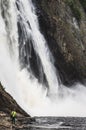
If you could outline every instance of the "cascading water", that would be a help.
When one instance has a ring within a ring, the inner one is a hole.
[[[76,116],[86,116],[85,107],[86,109],[85,91],[86,91],[85,87],[78,84],[73,88],[69,89],[64,86],[61,85],[59,86],[53,63],[52,56],[49,50],[46,42],[42,34],[40,33],[39,28],[37,17],[35,13],[35,9],[31,1],[32,0],[0,0],[0,53],[0,79],[2,83],[5,87],[8,92],[13,96],[21,107],[30,114],[33,115],[47,115],[58,116],[56,115],[65,116],[71,115]],[[47,86],[41,82],[39,83],[32,70],[31,69],[31,58],[32,48],[33,48],[35,55],[36,59],[38,59],[37,63],[41,78],[44,74],[46,78],[46,80],[48,85]],[[77,110],[78,107],[81,108]],[[23,68],[22,66],[23,63]]]
[[[30,0],[29,1],[27,0],[23,1],[23,0],[18,1],[20,0],[17,1],[17,6],[19,10],[19,17],[21,20],[20,24],[24,30],[25,32],[24,31],[25,38],[23,42],[23,45],[27,40],[28,38],[31,39],[33,46],[36,52],[40,58],[43,66],[43,69],[47,79],[49,85],[49,89],[50,93],[57,93],[58,83],[55,73],[53,65],[50,58],[50,53],[46,44],[46,42],[43,36],[44,35],[40,35],[42,34],[40,33],[38,24],[37,17],[35,14],[35,11],[33,6]],[[29,26],[28,24],[29,22]]]

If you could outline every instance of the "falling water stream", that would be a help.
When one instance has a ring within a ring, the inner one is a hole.
[[[38,116],[47,116],[45,115],[54,116],[86,116],[86,94],[85,96],[86,89],[85,87],[79,84],[76,85],[70,89],[62,85],[59,85],[58,80],[58,75],[56,74],[56,70],[55,70],[53,57],[47,45],[47,43],[43,35],[41,34],[40,29],[38,22],[37,16],[35,12],[35,8],[31,0],[0,0],[0,79],[7,92],[9,92],[21,107],[27,112],[33,116],[35,115]],[[41,64],[41,66],[38,62],[38,68],[42,67],[41,76],[45,75],[46,79],[48,85],[45,84],[38,81],[38,80],[34,74],[31,69],[30,59],[31,57],[31,46],[33,46],[36,56],[37,58],[38,56]],[[27,57],[27,61],[28,63],[26,66],[21,59],[24,57]],[[29,46],[30,48],[25,49],[25,46]],[[19,32],[19,25],[21,29],[21,32]],[[25,66],[21,67],[23,63],[24,65]]]

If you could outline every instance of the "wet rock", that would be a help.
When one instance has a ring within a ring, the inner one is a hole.
[[[67,1],[69,0],[33,0],[34,5],[35,3],[37,14],[39,19],[40,29],[41,31],[44,35],[48,43],[48,45],[54,57],[55,61],[55,65],[57,69],[57,72],[59,72],[60,78],[62,80],[63,84],[68,85],[73,84],[73,83],[78,81],[84,83],[84,82],[86,79],[86,14],[82,6],[78,0],[75,3],[75,8],[77,8],[81,15],[79,22],[77,18]]]
[[[29,124],[34,121],[35,121],[34,118],[28,117],[21,115],[17,114],[19,115],[17,116],[15,124],[12,124],[12,122],[9,114],[8,114],[4,112],[0,111],[0,130],[21,130],[19,129],[24,130],[22,129],[26,127],[27,128],[28,128],[28,124]]]
[[[10,117],[5,113],[3,111],[3,115],[2,112],[0,112],[0,130],[59,130],[57,129],[62,130],[85,130],[86,128],[86,118],[84,117],[37,117],[33,118],[27,117],[17,117],[16,123],[15,125],[11,123]]]

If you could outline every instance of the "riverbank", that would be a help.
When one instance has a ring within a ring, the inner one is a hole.
[[[13,125],[10,117],[10,114],[8,114],[4,112],[0,111],[0,130],[21,130],[19,129],[24,130],[24,128],[27,128],[27,124],[32,124],[30,123],[34,121],[34,118],[28,117],[30,116],[26,117],[24,116],[19,114],[18,112],[17,114],[16,123],[14,124]]]
[[[16,122],[16,123],[14,126],[11,122],[9,115],[4,114],[6,113],[1,113],[0,111],[0,130],[86,130],[86,118],[84,117],[37,117],[33,118],[27,117],[18,116]]]

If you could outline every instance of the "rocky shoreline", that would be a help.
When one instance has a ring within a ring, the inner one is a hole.
[[[27,128],[27,124],[29,124],[33,121],[35,120],[35,119],[28,116],[29,117],[22,116],[24,115],[17,114],[16,122],[14,126],[14,124],[12,124],[10,116],[11,115],[4,112],[0,111],[0,130],[21,130],[19,129],[24,130],[24,128]]]
[[[12,124],[9,116],[2,112],[0,112],[0,130],[86,130],[86,118],[84,117],[36,117],[32,118],[28,117],[22,117],[18,116],[16,122],[16,124],[14,125]]]
[[[0,130],[14,130],[12,129],[18,130],[16,129],[20,130],[18,129],[23,128],[23,124],[26,124],[24,123],[26,118],[26,122],[28,122],[28,123],[32,121],[34,119],[29,116],[31,115],[29,115],[23,110],[22,109],[16,102],[5,90],[5,89],[1,84],[0,82]],[[16,124],[17,125],[13,125],[11,121],[10,114],[13,109],[15,109],[17,113]]]

